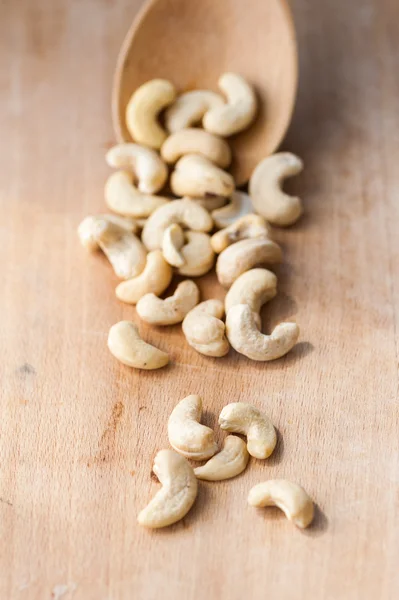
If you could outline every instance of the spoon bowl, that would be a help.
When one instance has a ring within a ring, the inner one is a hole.
[[[119,54],[113,88],[113,123],[118,142],[132,141],[125,123],[126,106],[135,89],[150,79],[161,78],[170,80],[180,92],[196,89],[208,89],[221,93],[216,84],[221,74],[228,71],[239,73],[255,87],[259,102],[259,108],[256,120],[247,130],[229,138],[234,157],[232,172],[238,185],[246,183],[255,166],[261,159],[275,151],[283,138],[290,121],[294,105],[297,85],[297,54],[295,32],[292,18],[285,0],[147,0],[131,26]]]

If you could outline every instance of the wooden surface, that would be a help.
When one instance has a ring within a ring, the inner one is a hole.
[[[304,158],[307,170],[290,188],[303,196],[307,214],[295,228],[280,234],[287,262],[279,271],[280,295],[265,309],[265,327],[293,315],[302,328],[301,342],[289,356],[272,364],[256,364],[234,354],[223,360],[202,358],[186,345],[179,329],[145,331],[149,340],[170,351],[173,365],[159,372],[137,373],[116,363],[105,346],[109,326],[123,318],[136,319],[134,308],[121,305],[114,296],[116,280],[105,260],[87,255],[79,245],[75,228],[84,215],[103,210],[103,184],[108,171],[103,156],[112,141],[110,94],[113,69],[121,41],[138,7],[139,1],[61,0],[57,2],[4,0],[1,11],[1,259],[0,554],[0,598],[7,600],[176,600],[264,598],[283,600],[385,600],[398,598],[399,494],[398,320],[399,290],[398,192],[399,188],[399,7],[396,0],[294,0],[293,5],[301,56],[300,92],[295,117],[284,146]],[[165,420],[175,402],[190,392],[203,394],[208,424],[214,425],[221,407],[229,401],[244,400],[265,408],[281,433],[278,448],[268,462],[253,461],[244,475],[230,482],[202,484],[197,504],[182,523],[154,534],[136,526],[136,515],[159,486],[150,476],[154,452],[167,445]],[[290,477],[303,485],[320,505],[315,525],[302,534],[273,509],[258,512],[246,505],[247,492],[254,483],[270,477]],[[210,276],[202,287],[205,297],[220,293]]]

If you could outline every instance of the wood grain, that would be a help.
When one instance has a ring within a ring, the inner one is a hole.
[[[399,261],[398,216],[399,162],[399,6],[395,0],[294,0],[293,5],[301,54],[300,88],[295,118],[283,147],[303,156],[307,171],[290,186],[305,199],[306,215],[295,228],[279,234],[287,260],[279,272],[280,293],[265,310],[266,327],[293,315],[302,328],[301,342],[289,356],[270,365],[255,364],[233,354],[223,360],[202,358],[185,344],[178,326],[166,332],[148,327],[146,337],[171,353],[173,365],[156,373],[137,373],[116,363],[106,348],[107,329],[120,318],[136,318],[134,309],[120,304],[113,295],[116,280],[105,261],[85,253],[77,242],[76,227],[83,215],[103,209],[104,151],[113,142],[109,94],[118,47],[140,3],[132,0],[4,1],[1,22],[1,250],[0,561],[0,597],[9,600],[132,600],[262,599],[297,600],[390,600],[398,597],[399,505],[398,367]],[[234,481],[201,485],[198,502],[183,522],[164,531],[150,533],[137,527],[135,516],[157,488],[150,474],[154,452],[167,445],[165,419],[176,401],[189,393],[202,393],[207,408],[206,423],[214,425],[220,408],[231,399],[252,402],[267,409],[280,432],[278,450],[268,462],[253,461],[248,470]],[[258,512],[246,506],[247,490],[262,478],[291,477],[307,489],[320,505],[315,525],[303,533],[296,530],[276,510]],[[201,284],[205,297],[221,293],[210,276]]]

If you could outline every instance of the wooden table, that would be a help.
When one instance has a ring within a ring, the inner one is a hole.
[[[205,359],[185,344],[179,325],[167,331],[142,328],[147,339],[170,351],[172,366],[157,372],[135,372],[117,363],[105,346],[109,327],[119,319],[137,319],[134,308],[120,304],[113,293],[117,281],[105,259],[85,253],[77,241],[76,226],[86,214],[104,210],[103,187],[108,171],[103,154],[113,141],[110,114],[110,87],[117,52],[140,1],[59,0],[55,2],[4,0],[1,19],[1,257],[0,560],[0,597],[5,600],[191,600],[206,599],[385,600],[399,598],[399,495],[398,320],[399,301],[399,6],[396,0],[294,0],[293,5],[301,53],[301,79],[296,113],[284,147],[305,158],[306,172],[289,188],[303,196],[307,214],[296,227],[278,234],[287,260],[278,272],[280,294],[264,310],[265,328],[293,315],[301,327],[301,342],[289,356],[272,364],[255,364],[232,352],[227,359]],[[197,505],[182,522],[164,531],[149,532],[137,526],[136,515],[159,486],[150,476],[154,452],[168,446],[165,423],[172,406],[188,393],[201,393],[206,407],[205,423],[215,426],[219,410],[229,401],[244,400],[266,408],[279,430],[279,445],[271,460],[254,462],[237,480],[201,485]],[[245,505],[248,490],[256,481],[283,476],[300,482],[318,502],[317,521],[307,532],[298,531],[276,510],[257,511]],[[210,275],[201,285],[205,298],[223,294]]]

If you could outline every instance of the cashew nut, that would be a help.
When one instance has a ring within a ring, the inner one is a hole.
[[[243,239],[254,238],[267,238],[270,234],[270,228],[264,218],[258,215],[253,214],[249,214],[240,218],[229,226],[219,231],[212,236],[211,241],[212,247],[216,253],[220,253],[230,245]]]
[[[270,156],[261,161],[257,166],[251,176],[249,184],[249,191],[255,210],[273,224],[283,226],[288,226],[293,224],[301,215],[303,211],[302,203],[300,198],[291,196],[282,191],[281,186],[283,179],[297,174],[301,172],[303,168],[303,161],[292,153],[282,152]]]
[[[228,173],[217,167],[208,159],[196,154],[187,154],[178,160],[172,173],[170,179],[170,185],[173,192],[176,196],[205,197],[210,195],[223,196],[228,197],[234,192],[235,186],[233,177]]]
[[[179,131],[169,136],[162,145],[161,152],[162,158],[168,163],[173,164],[180,158],[185,155],[194,153],[203,156],[219,167],[226,168],[230,165],[232,156],[230,148],[226,141],[210,133],[198,128],[187,128]]]
[[[251,124],[255,117],[257,108],[257,102],[255,93],[253,89],[244,78],[237,74],[233,73],[225,73],[220,77],[218,82],[219,88],[223,91],[227,98],[227,104],[210,109],[205,114],[203,120],[203,125],[204,129],[214,134],[226,137],[234,134],[245,129]]]
[[[98,214],[100,215],[86,217],[78,226],[78,236],[83,247],[90,251],[95,251],[100,249],[98,238],[101,234],[104,228],[103,221],[107,221],[116,225],[131,233],[136,233],[139,227],[138,223],[135,219],[128,217],[123,217],[111,214]]]
[[[168,169],[166,165],[160,157],[157,152],[147,147],[132,143],[117,144],[109,150],[106,155],[106,160],[109,166],[120,169],[131,169],[138,180],[138,189],[141,193],[150,194],[158,192],[164,185],[168,176]]]
[[[137,217],[147,217],[161,206],[169,202],[168,199],[160,196],[148,195],[139,192],[133,183],[133,174],[122,170],[111,174],[107,180],[105,187],[105,200],[108,207],[119,215]]]
[[[258,329],[256,320],[254,314],[251,309],[247,304],[239,304],[229,309],[226,318],[226,330],[228,339],[230,343],[236,351],[255,361],[269,361],[277,359],[288,353],[296,343],[299,335],[299,328],[297,324],[292,322],[284,322],[276,326],[270,335],[265,335]]]
[[[214,196],[216,197],[202,198],[190,198],[193,200],[204,208],[209,212],[213,211],[224,206],[227,202],[227,198],[220,196]]]
[[[192,231],[186,231],[185,236],[186,242],[180,250],[184,263],[178,268],[178,272],[182,275],[193,277],[197,277],[205,274],[213,267],[215,255],[211,245],[210,237],[207,233]]]
[[[174,103],[165,110],[165,124],[169,132],[173,133],[200,122],[206,112],[210,109],[224,105],[224,100],[220,95],[214,92],[206,90],[194,90],[182,94],[178,96]]]
[[[230,432],[238,433],[246,436],[247,440],[247,448],[250,455],[259,459],[267,459],[273,452],[277,442],[276,432],[272,423],[266,414],[249,404],[241,402],[227,404],[222,410],[219,417],[219,424],[221,428]]]
[[[180,251],[184,244],[185,240],[183,229],[176,223],[174,223],[165,229],[162,240],[162,252],[165,259],[170,265],[178,267],[184,265],[184,259]]]
[[[274,264],[280,262],[282,258],[281,247],[271,240],[259,238],[253,239],[245,239],[228,246],[218,257],[216,265],[216,271],[219,282],[226,288],[230,287],[235,280],[243,273],[260,264]]]
[[[108,347],[113,356],[125,365],[139,369],[150,370],[161,368],[167,364],[169,359],[168,354],[145,342],[140,337],[137,326],[133,323],[128,321],[120,321],[111,327],[108,337]]]
[[[153,325],[170,325],[178,323],[182,321],[186,315],[199,301],[200,292],[196,284],[193,281],[187,280],[180,283],[173,295],[163,300],[152,293],[147,294],[140,298],[136,307],[137,312],[141,319]]]
[[[159,149],[167,136],[166,131],[162,128],[157,119],[159,114],[163,109],[174,101],[176,95],[176,91],[172,83],[166,80],[160,79],[153,79],[139,87],[132,95],[128,103],[126,111],[126,125],[134,141],[145,145],[155,149]]]
[[[147,220],[142,233],[142,241],[149,251],[162,247],[163,236],[166,229],[173,223],[177,223],[196,231],[208,231],[212,229],[213,223],[211,216],[204,208],[188,198],[183,198],[185,199],[172,201],[156,210]]]
[[[128,223],[121,225],[111,218],[98,216],[94,217],[88,216],[79,226],[78,233],[83,245],[90,249],[100,248],[107,257],[113,268],[116,275],[121,278],[126,279],[136,276],[143,271],[146,261],[147,251],[140,241],[129,228]]]
[[[186,459],[172,450],[162,450],[157,453],[154,462],[153,471],[158,478],[162,486],[146,507],[138,514],[138,523],[149,528],[161,528],[175,523],[183,518],[188,512],[194,503],[197,495],[198,485],[193,469]]]
[[[314,506],[313,502],[305,490],[297,484],[287,480],[280,479],[259,483],[250,489],[248,497],[248,503],[252,506],[257,507],[276,506],[283,511],[288,520],[292,521],[298,528],[305,528],[310,525],[314,517]]]
[[[193,460],[204,460],[214,455],[218,448],[214,436],[214,431],[210,428],[200,423],[202,412],[202,400],[200,396],[196,395],[189,395],[182,400],[176,405],[171,414],[168,421],[168,436],[170,444],[176,451]]]
[[[225,325],[222,320],[224,313],[223,303],[219,300],[213,299],[201,303],[189,312],[183,321],[182,328],[187,341],[196,351],[207,356],[216,357],[221,357],[227,354],[229,350],[229,344],[225,335]]]
[[[208,461],[205,465],[195,468],[194,472],[198,479],[210,481],[218,481],[228,479],[236,476],[245,470],[249,459],[249,454],[245,442],[239,437],[231,435],[226,437],[222,450]]]
[[[212,217],[216,226],[219,228],[225,228],[233,224],[236,220],[254,212],[250,196],[243,192],[235,191],[231,196],[227,205],[212,211]]]
[[[116,297],[126,303],[136,304],[144,294],[153,293],[158,296],[163,293],[169,285],[172,279],[173,272],[171,266],[164,260],[161,250],[157,250],[149,252],[144,270],[137,276],[119,284],[116,289]]]
[[[225,299],[225,307],[226,315],[233,306],[240,304],[247,304],[253,313],[256,324],[259,329],[261,328],[260,310],[264,304],[274,298],[277,292],[277,278],[274,273],[268,270],[260,268],[256,268],[245,272],[236,279],[227,293]]]

